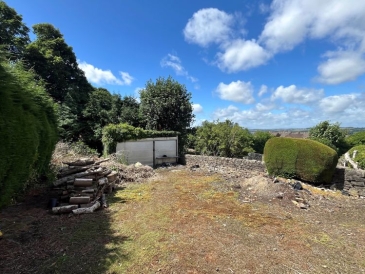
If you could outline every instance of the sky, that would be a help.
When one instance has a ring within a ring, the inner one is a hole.
[[[170,76],[185,86],[191,94],[195,118],[194,125],[199,125],[205,120],[212,121],[229,119],[248,129],[309,128],[324,120],[340,123],[342,127],[365,127],[365,0],[275,0],[271,1],[231,0],[199,0],[191,1],[159,0],[31,0],[4,0],[8,5],[16,10],[28,27],[38,23],[50,23],[61,31],[67,44],[72,47],[77,57],[79,66],[93,86],[106,88],[112,93],[138,97],[138,91],[144,88],[147,81]]]

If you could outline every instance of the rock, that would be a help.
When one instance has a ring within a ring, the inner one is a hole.
[[[301,183],[300,182],[296,182],[295,184],[294,182],[293,188],[296,190],[302,190],[303,188]]]
[[[140,167],[143,166],[140,162],[137,162],[137,164],[136,162],[134,166],[136,167]]]

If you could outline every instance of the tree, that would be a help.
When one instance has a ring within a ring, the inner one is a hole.
[[[347,146],[345,140],[346,135],[346,131],[340,128],[340,124],[338,123],[330,124],[329,121],[323,121],[318,124],[314,127],[310,129],[309,134],[309,138],[313,140],[315,140],[329,146],[334,149],[340,154],[344,153],[347,149]]]
[[[268,140],[274,136],[269,133],[270,132],[264,131],[256,131],[253,135],[253,149],[258,153],[263,154],[265,145]]]
[[[85,143],[91,147],[97,148],[98,152],[102,153],[102,131],[105,126],[112,123],[119,123],[118,112],[120,111],[116,105],[120,99],[120,97],[116,95],[111,95],[109,91],[103,88],[98,88],[92,92],[83,112],[83,116],[87,126],[86,125],[82,134],[82,138]]]
[[[356,133],[352,135],[351,135],[346,138],[347,143],[351,146],[361,145],[365,145],[365,131],[361,131]]]
[[[139,111],[139,107],[140,105],[134,97],[130,96],[126,96],[122,98],[124,99],[120,99],[116,101],[116,107],[118,108],[119,112],[119,122],[123,123],[127,123],[135,127],[139,127],[143,126],[140,115]]]
[[[38,24],[33,26],[34,33],[36,34],[36,40],[29,44],[26,48],[24,56],[28,68],[33,69],[40,79],[45,82],[47,91],[56,102],[61,105],[60,110],[65,112],[60,114],[60,119],[67,117],[76,117],[77,127],[73,127],[61,120],[60,125],[67,125],[67,130],[60,130],[61,138],[69,140],[77,140],[84,129],[84,124],[82,112],[89,99],[89,94],[93,91],[93,87],[89,84],[83,72],[78,66],[76,57],[71,47],[67,45],[60,31],[50,24]],[[68,130],[72,130],[72,132],[67,132]],[[62,134],[67,133],[67,135]]]
[[[248,152],[253,152],[252,145],[253,143],[251,134],[248,130],[241,127],[236,123],[229,120],[224,121],[226,122],[212,122],[204,121],[201,127],[197,128],[195,146],[196,150],[202,154],[219,156],[226,157],[241,157],[247,155]]]
[[[187,91],[185,86],[181,84],[169,77],[165,79],[161,77],[156,80],[156,82],[148,81],[145,88],[140,93],[140,112],[142,121],[145,125],[146,129],[157,130],[177,131],[181,133],[179,141],[180,153],[183,153],[187,134],[187,130],[190,126],[194,118],[191,100],[191,94]]]
[[[18,14],[14,9],[9,7],[4,1],[0,1],[0,44],[3,48],[10,56],[11,60],[21,59],[24,49],[28,45],[30,41],[28,33],[29,33],[29,29],[22,21],[22,16]]]

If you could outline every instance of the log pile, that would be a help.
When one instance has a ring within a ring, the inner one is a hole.
[[[105,193],[110,193],[115,189],[115,185],[120,181],[119,173],[111,170],[106,167],[99,165],[102,163],[110,159],[104,159],[99,161],[95,161],[90,159],[80,159],[72,162],[63,162],[67,166],[59,170],[57,177],[58,178],[53,184],[53,190],[56,191],[59,203],[59,206],[52,208],[52,213],[56,214],[67,213],[80,214],[93,212],[100,207],[107,208]]]

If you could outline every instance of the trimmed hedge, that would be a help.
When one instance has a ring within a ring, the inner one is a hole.
[[[338,160],[338,156],[336,151],[329,147],[316,141],[305,139],[301,139],[278,137],[267,140],[264,150],[264,161],[269,174],[277,176],[282,176],[288,178],[295,178],[315,183],[330,183]]]
[[[104,149],[104,155],[109,155],[107,154],[115,153],[116,149],[117,142],[124,142],[130,140],[135,140],[147,138],[168,137],[175,137],[179,135],[179,132],[171,131],[163,131],[145,130],[141,128],[132,126],[126,123],[120,124],[110,124],[104,127],[102,135],[102,141]]]
[[[0,138],[1,142],[0,151],[0,208],[6,205],[26,188],[30,179],[45,174],[49,169],[49,163],[55,146],[58,139],[57,130],[57,120],[55,114],[55,105],[53,101],[46,92],[42,84],[34,81],[34,77],[31,73],[24,71],[20,64],[14,65],[10,65],[4,62],[0,62]]]

